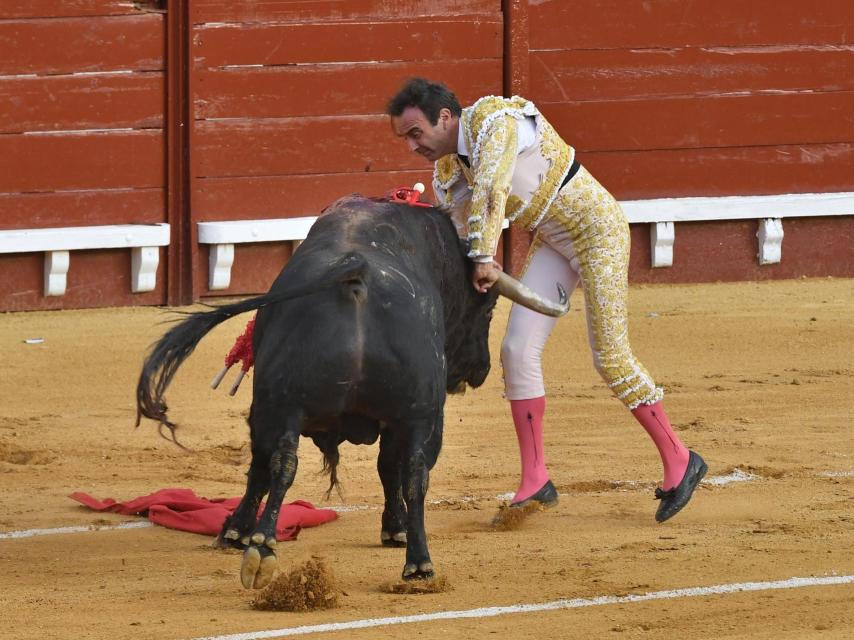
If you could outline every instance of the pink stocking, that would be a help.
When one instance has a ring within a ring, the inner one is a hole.
[[[521,462],[521,482],[512,502],[519,502],[528,498],[540,490],[549,479],[545,463],[543,448],[543,418],[545,410],[545,396],[522,400],[511,400],[510,404],[519,446]]]
[[[680,483],[684,476],[688,465],[689,451],[681,442],[673,430],[660,402],[648,405],[640,405],[632,410],[632,414],[644,428],[655,443],[662,460],[664,471],[664,479],[662,487],[665,490],[671,489]]]

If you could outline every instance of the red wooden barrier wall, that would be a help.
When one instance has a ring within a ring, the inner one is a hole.
[[[383,0],[319,1],[298,4],[272,0],[265,2],[198,0],[191,4],[191,87],[195,116],[191,156],[193,221],[292,217],[315,215],[338,197],[353,192],[380,196],[395,187],[430,181],[431,167],[392,136],[384,111],[386,101],[409,75],[440,77],[460,88],[463,101],[502,90],[502,17],[500,0],[421,0],[392,4]],[[230,293],[256,292],[269,286],[290,252],[288,246],[236,245]],[[207,250],[203,246],[197,257],[195,291],[207,295]]]
[[[157,222],[166,221],[164,202],[164,15],[134,9],[131,3],[120,0],[39,1],[8,0],[0,5],[0,228],[12,229]],[[130,253],[126,250],[76,251],[72,254],[66,296],[51,298],[43,297],[43,254],[0,254],[0,310],[101,306],[105,304],[163,304],[166,300],[162,276],[155,291],[138,295],[130,292]]]
[[[854,44],[850,30],[854,22],[854,1],[827,0],[807,6],[799,0],[720,0],[633,2],[622,0],[529,1],[526,6],[529,37],[526,89],[565,138],[577,148],[581,162],[620,199],[854,191]],[[755,223],[712,222],[677,225],[674,265],[668,269],[650,269],[647,225],[633,227],[632,280],[657,282],[756,279],[802,275],[852,275],[854,271],[854,226],[850,217],[799,224],[814,229],[813,241],[827,251],[808,256],[793,235],[797,227],[785,221],[784,264],[759,267],[755,259]],[[715,253],[732,247],[713,240],[714,236],[727,237],[734,226],[744,230],[744,251],[734,256]]]
[[[530,89],[553,122],[583,155],[586,164],[622,199],[700,195],[740,195],[851,190],[854,185],[854,50],[850,34],[854,18],[854,4],[848,0],[825,0],[807,8],[798,0],[755,1],[729,0],[630,2],[623,0],[575,0],[571,2],[530,3],[531,36]]]
[[[287,244],[237,245],[230,289],[208,291],[207,247],[196,244],[196,222],[315,215],[338,196],[355,191],[373,195],[430,178],[430,169],[390,134],[384,103],[407,76],[420,75],[446,81],[466,104],[483,94],[519,93],[536,101],[597,177],[621,199],[664,197],[854,191],[854,2],[826,0],[809,7],[795,0],[655,0],[413,0],[395,3],[384,0],[170,0],[166,15],[157,0],[7,0],[0,5],[0,229],[157,222],[172,223],[172,247],[162,250],[156,291],[131,295],[128,250],[73,251],[66,296],[42,297],[42,254],[0,254],[0,310],[184,302],[206,296],[264,291],[291,253]],[[648,225],[633,226],[632,280],[657,282],[854,274],[852,217],[785,221],[784,263],[759,267],[755,258],[755,222],[679,223],[673,268],[649,269]],[[526,241],[521,233],[507,253],[518,265]]]

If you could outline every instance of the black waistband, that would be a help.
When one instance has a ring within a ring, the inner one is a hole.
[[[562,183],[560,188],[563,188],[576,174],[580,168],[580,164],[576,157],[573,162],[567,174]]]

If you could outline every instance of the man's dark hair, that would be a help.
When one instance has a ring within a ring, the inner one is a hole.
[[[442,108],[448,108],[454,116],[460,117],[461,113],[461,107],[454,93],[443,84],[416,77],[410,78],[394,96],[387,102],[387,114],[394,117],[400,116],[407,107],[418,107],[425,115],[432,125],[437,125],[439,113]]]

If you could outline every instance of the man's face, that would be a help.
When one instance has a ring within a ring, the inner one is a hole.
[[[449,109],[442,108],[436,125],[432,125],[420,108],[412,106],[407,108],[398,116],[391,116],[392,129],[397,136],[405,139],[411,151],[421,154],[429,161],[434,162],[446,154],[457,152],[457,119],[453,117]]]

